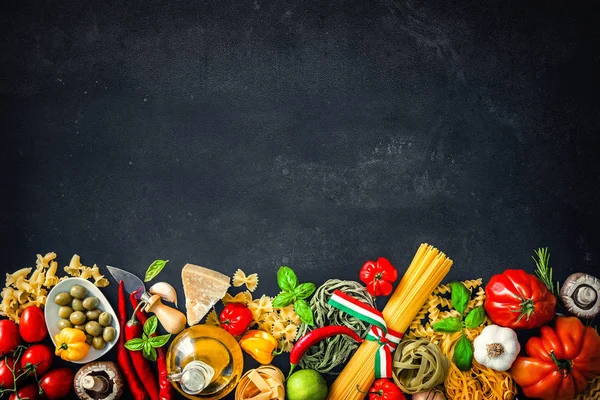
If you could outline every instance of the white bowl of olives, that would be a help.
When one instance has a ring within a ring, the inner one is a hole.
[[[111,349],[117,343],[120,333],[120,327],[115,313],[107,299],[97,287],[89,281],[81,278],[69,278],[58,283],[48,294],[45,309],[45,320],[50,337],[56,346],[54,338],[65,327],[81,329],[87,335],[87,342],[90,346],[90,350],[84,358],[72,362],[80,364],[84,364],[95,360],[101,357]]]

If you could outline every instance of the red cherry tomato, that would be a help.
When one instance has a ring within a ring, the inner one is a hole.
[[[20,388],[17,392],[17,394],[13,392],[10,396],[8,400],[15,400],[27,398],[29,400],[41,400],[44,398],[40,394],[38,384],[34,382]],[[17,396],[18,393],[18,398]]]
[[[70,392],[73,386],[74,372],[68,368],[58,368],[51,371],[44,375],[40,381],[40,386],[46,399],[51,400],[57,400],[67,396]]]
[[[27,369],[31,371],[32,376],[34,368],[37,376],[41,376],[47,372],[52,365],[54,357],[54,352],[50,347],[44,344],[35,344],[28,348],[23,354],[20,360],[20,367],[23,369]]]
[[[19,325],[19,331],[22,338],[29,343],[35,343],[41,341],[47,337],[47,330],[44,315],[41,309],[35,306],[29,306],[22,313]]]
[[[0,320],[0,356],[13,352],[21,342],[21,337],[19,333],[19,329],[13,321],[5,319],[6,320]]]
[[[12,373],[9,367],[14,370],[15,364],[15,358],[8,356],[6,358],[0,359],[0,387],[6,389],[14,389],[14,378]]]

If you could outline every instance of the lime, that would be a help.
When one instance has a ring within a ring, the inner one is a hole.
[[[294,373],[287,379],[286,390],[286,399],[291,400],[323,400],[327,397],[328,391],[327,383],[320,373],[314,370],[304,369]]]

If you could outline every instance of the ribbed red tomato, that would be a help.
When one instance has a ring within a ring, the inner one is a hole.
[[[41,309],[35,306],[28,306],[23,312],[19,324],[19,331],[22,338],[29,343],[35,343],[41,341],[47,337],[47,329],[43,312]]]
[[[48,346],[44,344],[35,344],[28,348],[23,354],[20,360],[20,367],[23,369],[28,369],[32,371],[35,369],[35,373],[37,376],[41,376],[47,372],[52,365],[54,357],[54,351]]]
[[[51,371],[44,375],[40,381],[40,387],[43,391],[44,397],[49,400],[57,400],[67,396],[70,392],[73,386],[74,372],[68,368],[58,368]]]
[[[4,320],[0,320],[0,356],[11,353],[20,345],[22,341],[19,333],[19,329],[15,323],[10,320],[6,319]]]

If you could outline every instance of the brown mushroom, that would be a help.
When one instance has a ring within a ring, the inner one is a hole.
[[[600,279],[584,273],[574,273],[567,278],[560,291],[560,297],[568,312],[576,316],[587,319],[592,319],[600,313]]]
[[[80,399],[85,400],[117,400],[122,396],[124,388],[124,383],[122,375],[117,365],[114,362],[103,361],[99,362],[91,362],[82,367],[76,374],[74,378],[74,386],[75,392]]]

